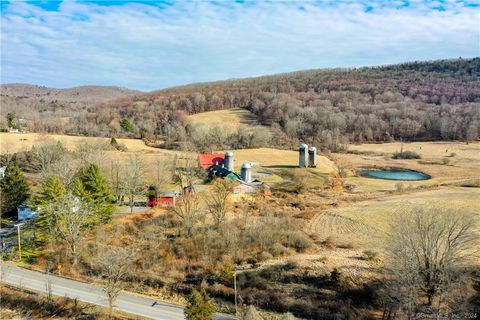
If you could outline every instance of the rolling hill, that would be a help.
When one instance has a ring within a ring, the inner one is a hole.
[[[61,91],[25,86],[22,90],[11,86],[4,89],[7,93],[15,90],[30,95],[26,97],[8,95],[7,107],[2,109],[2,120],[5,121],[5,113],[13,110],[26,121],[26,127],[32,131],[100,136],[125,136],[188,141],[193,132],[189,126],[188,115],[218,110],[241,108],[247,110],[258,120],[259,124],[273,128],[272,141],[264,141],[278,145],[293,145],[301,141],[312,143],[331,150],[337,150],[348,142],[380,142],[403,139],[412,141],[431,140],[474,140],[479,137],[480,117],[480,58],[403,63],[397,65],[348,69],[331,69],[311,70],[268,76],[194,84],[142,94],[123,89],[87,87],[68,89]],[[69,97],[65,103],[60,98],[53,100],[50,96]],[[130,126],[120,126],[121,120],[130,122]]]

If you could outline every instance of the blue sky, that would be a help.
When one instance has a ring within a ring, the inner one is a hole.
[[[480,7],[473,1],[313,1],[306,2],[267,1],[221,1],[217,2],[197,1],[64,1],[1,1],[1,83],[23,82],[60,88],[91,84],[120,86],[148,91],[187,83],[253,76],[315,68],[348,67],[389,64],[407,61],[480,56]]]

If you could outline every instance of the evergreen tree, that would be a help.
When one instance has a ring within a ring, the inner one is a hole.
[[[110,145],[116,149],[119,150],[120,147],[118,143],[114,137],[112,137],[110,141]]]
[[[194,289],[193,290],[184,311],[187,320],[211,320],[216,308],[212,300],[208,295],[203,287],[200,292]]]
[[[39,214],[38,218],[35,221],[35,237],[37,243],[42,244],[46,242],[52,230],[54,223],[54,217],[50,209],[48,211],[48,206],[53,202],[55,202],[66,193],[65,186],[59,177],[55,175],[50,175],[42,182],[41,189],[37,195],[32,199],[32,205]]]
[[[89,202],[94,211],[94,215],[95,222],[105,222],[109,220],[113,214],[115,198],[106,180],[98,166],[94,164],[90,164],[81,174],[80,177],[81,187],[77,182],[73,193]]]
[[[120,122],[120,126],[124,132],[133,132],[133,127],[129,120],[127,118],[123,118]]]
[[[0,197],[1,203],[0,208],[1,218],[11,218],[16,216],[17,212],[17,207],[26,201],[30,195],[29,187],[23,173],[15,163],[11,162],[6,167],[4,178],[0,180]]]
[[[16,119],[16,114],[11,112],[7,114],[7,125],[8,127],[13,129],[17,128]]]

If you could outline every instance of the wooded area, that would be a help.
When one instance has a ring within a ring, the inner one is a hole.
[[[2,96],[3,113],[15,111],[27,129],[32,131],[94,136],[123,136],[164,139],[173,142],[191,141],[197,132],[187,120],[186,115],[220,109],[239,108],[247,109],[257,116],[260,123],[271,127],[273,136],[260,140],[260,144],[288,145],[295,144],[300,140],[334,150],[346,142],[405,140],[461,140],[470,141],[478,138],[480,123],[480,58],[408,63],[389,66],[352,69],[332,69],[303,71],[262,77],[195,84],[127,97],[80,108],[72,108],[65,102],[30,100],[23,97]],[[236,138],[235,147],[242,147],[248,137],[225,138],[229,141]]]

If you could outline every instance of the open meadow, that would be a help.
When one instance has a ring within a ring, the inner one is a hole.
[[[480,223],[480,188],[442,187],[434,190],[410,192],[404,194],[388,195],[370,200],[362,201],[327,210],[317,215],[311,222],[309,231],[324,238],[332,237],[361,246],[366,249],[373,249],[382,250],[392,225],[398,215],[401,215],[411,208],[450,208],[473,213],[477,215]]]
[[[247,129],[258,124],[256,116],[247,110],[238,108],[232,108],[234,109],[219,110],[211,111],[189,115],[188,120],[194,125],[204,125],[209,128],[217,126],[229,133],[234,132],[240,128]]]
[[[350,174],[346,181],[356,186],[356,191],[361,192],[392,191],[400,187],[407,188],[413,188],[444,185],[460,185],[464,182],[480,178],[480,142],[475,142],[468,144],[457,142],[425,142],[403,143],[403,150],[416,152],[421,157],[417,159],[392,159],[393,153],[401,151],[401,143],[396,143],[371,144],[353,145],[349,146],[350,153],[338,153],[331,156],[336,164],[348,170]],[[425,173],[431,176],[431,179],[419,181],[407,181],[403,182],[368,178],[357,176],[356,171],[362,168],[399,168],[413,170]]]

